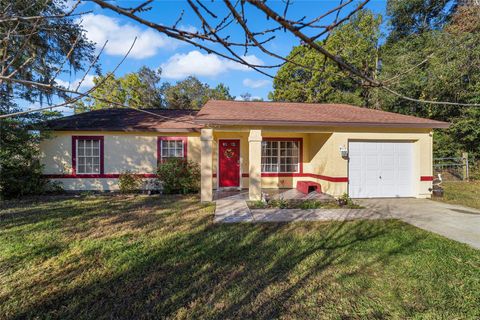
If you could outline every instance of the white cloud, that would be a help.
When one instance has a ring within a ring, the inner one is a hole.
[[[196,50],[194,50],[184,54],[176,54],[169,58],[167,62],[161,65],[163,77],[173,79],[181,79],[191,75],[200,76],[216,76],[222,73],[228,72],[230,70],[246,71],[250,70],[248,67],[232,61],[220,58],[216,55],[212,54],[204,54]],[[243,57],[247,62],[260,65],[264,63],[260,59],[253,55]]]
[[[258,100],[262,100],[263,98],[259,96],[250,96],[247,100],[240,96],[236,96],[235,99],[235,101],[247,101]]]
[[[121,24],[119,20],[102,14],[88,14],[83,16],[80,21],[85,30],[89,39],[97,44],[98,49],[108,40],[105,50],[106,54],[122,56],[125,55],[136,37],[137,37],[136,43],[128,56],[135,59],[141,59],[150,57],[155,55],[160,48],[175,49],[179,43],[152,29],[148,29],[144,30],[130,23]]]
[[[247,78],[243,80],[243,85],[247,87],[257,89],[257,88],[261,88],[267,86],[271,84],[271,81],[267,80],[255,80],[248,78]]]
[[[177,28],[180,30],[192,33],[195,33],[199,30],[195,27],[190,25],[181,25]]]
[[[81,80],[80,78],[73,81],[73,82],[61,80],[62,79],[56,79],[55,82],[59,85],[70,89],[75,90]],[[93,75],[87,74],[89,75],[86,75],[80,87],[80,89],[88,89],[94,86],[94,84],[93,80],[95,76]]]

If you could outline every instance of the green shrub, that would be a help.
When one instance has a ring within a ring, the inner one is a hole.
[[[268,207],[267,203],[266,203],[261,200],[256,200],[258,201],[247,201],[247,204],[249,208],[254,209],[263,209]]]
[[[44,132],[36,131],[31,131],[33,123],[48,119],[48,117],[38,114],[31,114],[23,117],[0,119],[0,199],[6,199],[19,198],[24,196],[37,195],[48,192],[51,187],[48,180],[43,177],[43,168],[40,162],[40,155],[39,144],[42,139],[50,136]],[[1,107],[7,107],[7,105],[0,105],[0,114],[6,110]]]
[[[21,161],[13,159],[6,161],[0,161],[1,168],[0,169],[0,198],[7,199],[17,198],[29,195],[37,195],[45,192],[48,182],[49,181],[42,176],[42,167],[38,159],[33,156],[28,155],[28,156],[21,159]]]
[[[317,209],[322,207],[323,205],[323,203],[321,201],[317,200],[313,200],[309,199],[309,200],[302,201],[299,205],[300,208],[303,209]]]
[[[344,193],[338,200],[340,205],[350,209],[362,209],[365,208],[361,206],[356,203],[349,197],[347,193]]]
[[[175,159],[169,159],[159,165],[157,172],[158,178],[163,188],[163,192],[169,194],[173,194],[182,193],[180,194],[194,193],[198,192],[200,188],[200,166],[195,162],[183,159],[173,158]]]
[[[353,204],[353,200],[351,199],[347,193],[344,193],[343,195],[338,198],[339,204],[341,205],[345,205],[345,206]]]
[[[142,179],[142,178],[134,174],[129,171],[127,171],[121,174],[120,174],[118,182],[119,182],[119,188],[120,192],[125,194],[127,193],[131,193],[139,191],[141,189]]]
[[[469,167],[469,179],[477,181],[480,180],[480,161],[475,162],[473,161],[472,161]]]
[[[278,199],[274,199],[269,201],[269,206],[278,208],[282,209],[286,209],[290,207],[290,203],[289,201],[282,198]]]

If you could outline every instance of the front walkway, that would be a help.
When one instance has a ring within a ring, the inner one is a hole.
[[[275,208],[250,210],[247,205],[248,191],[221,191],[216,194],[216,208],[214,222],[221,223],[256,222],[278,222],[301,221],[330,221],[332,220],[341,221],[357,219],[383,219],[392,218],[375,211],[364,209],[310,209],[306,210],[300,209],[279,209]],[[272,198],[297,199],[310,199],[329,200],[333,197],[323,194],[314,194],[304,195],[293,189],[282,192],[273,192],[269,194]]]
[[[253,222],[253,218],[251,213],[247,205],[246,200],[248,197],[248,192],[242,191],[243,192],[233,191],[226,191],[222,192],[218,192],[215,196],[216,207],[215,211],[214,222],[230,223],[239,222]]]

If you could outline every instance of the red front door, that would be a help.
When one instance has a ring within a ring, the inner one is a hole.
[[[219,187],[240,187],[240,140],[219,140]]]

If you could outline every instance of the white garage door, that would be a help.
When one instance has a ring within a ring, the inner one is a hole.
[[[386,197],[410,197],[414,196],[413,170],[413,143],[407,142],[359,141],[359,142],[349,142],[349,195],[353,198]]]

